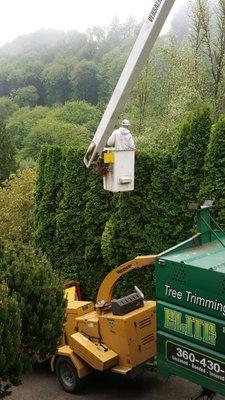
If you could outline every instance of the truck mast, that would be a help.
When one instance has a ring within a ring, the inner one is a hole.
[[[156,0],[149,14],[142,27],[131,52],[126,63],[118,82],[102,118],[92,141],[88,149],[84,158],[84,162],[87,168],[89,168],[100,158],[119,116],[140,73],[156,41],[167,18],[176,0]]]

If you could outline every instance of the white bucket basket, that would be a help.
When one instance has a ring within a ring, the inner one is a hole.
[[[106,148],[104,151],[104,162],[108,167],[108,172],[103,178],[104,189],[108,191],[115,192],[121,192],[130,191],[134,190],[134,180],[135,158],[135,151],[133,150],[119,151],[112,148]]]

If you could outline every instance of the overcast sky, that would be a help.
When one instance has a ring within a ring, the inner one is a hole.
[[[38,30],[42,28],[46,29],[51,28],[67,31],[73,29],[85,32],[88,27],[95,25],[105,26],[109,25],[114,16],[118,16],[121,21],[125,20],[129,15],[133,15],[138,22],[147,16],[150,10],[154,0],[71,0],[1,0],[0,46],[11,41],[18,36]],[[176,0],[175,9],[186,0]]]

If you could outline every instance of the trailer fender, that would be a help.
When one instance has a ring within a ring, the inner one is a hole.
[[[55,371],[55,365],[57,357],[61,356],[66,357],[68,357],[71,361],[76,369],[79,378],[83,378],[92,372],[92,370],[82,359],[78,357],[68,345],[67,345],[60,347],[56,355],[52,357],[51,362],[51,367],[52,371]]]

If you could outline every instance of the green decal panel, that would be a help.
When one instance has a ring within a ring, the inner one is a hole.
[[[201,345],[196,345],[195,343],[182,339],[161,331],[158,331],[157,338],[157,374],[165,379],[169,378],[172,375],[176,375],[181,377],[224,396],[225,396],[225,356],[218,352],[208,349]]]
[[[197,344],[206,346],[206,347],[225,354],[225,321],[201,314],[185,308],[176,306],[162,301],[157,301],[157,329],[191,341]]]
[[[225,363],[213,358],[209,357],[204,354],[200,353],[188,348],[169,341],[166,344],[166,349],[165,349],[167,360],[185,368],[187,368],[194,372],[205,376],[211,379],[221,383],[225,383]]]

